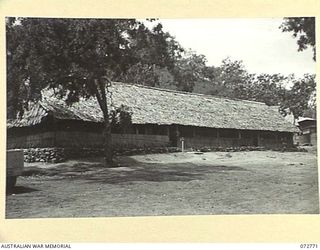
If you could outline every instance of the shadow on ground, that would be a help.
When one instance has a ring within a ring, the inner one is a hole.
[[[54,167],[53,168],[41,169],[34,167],[27,169],[24,174],[26,176],[34,175],[56,177],[61,179],[61,177],[86,180],[90,182],[98,182],[106,184],[119,184],[127,182],[144,181],[158,182],[173,181],[188,181],[204,179],[205,175],[214,173],[221,174],[225,174],[230,171],[248,171],[245,169],[237,166],[209,165],[199,165],[192,163],[184,163],[182,167],[180,163],[169,163],[164,164],[156,163],[145,163],[139,162],[131,158],[128,158],[124,161],[119,162],[113,167],[104,167],[102,163],[88,164],[81,162],[70,164],[64,163]]]
[[[16,186],[14,187],[6,192],[7,195],[12,195],[12,194],[16,195],[17,194],[21,194],[35,192],[40,191],[37,189],[35,189],[23,186]]]

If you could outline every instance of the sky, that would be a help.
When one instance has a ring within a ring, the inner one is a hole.
[[[306,73],[315,74],[316,69],[315,63],[312,59],[313,54],[311,48],[301,52],[297,51],[298,47],[296,41],[289,32],[282,32],[279,28],[282,22],[282,18],[256,18],[246,19],[160,19],[164,30],[169,32],[186,49],[190,48],[200,54],[205,55],[208,61],[207,65],[219,66],[222,60],[228,57],[232,60],[242,60],[244,65],[249,73],[267,73],[271,74],[276,73],[287,75],[294,73],[297,77],[301,77]]]

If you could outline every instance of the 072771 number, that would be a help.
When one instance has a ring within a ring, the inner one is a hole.
[[[313,249],[318,248],[318,244],[300,244],[300,248],[303,249]]]

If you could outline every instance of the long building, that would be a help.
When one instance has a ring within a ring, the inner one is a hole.
[[[112,141],[113,147],[179,146],[183,137],[185,148],[216,147],[257,146],[270,146],[293,145],[293,133],[297,132],[297,128],[285,120],[279,113],[277,107],[267,105],[263,103],[251,101],[230,99],[199,94],[175,91],[150,87],[115,82],[109,89],[112,94],[108,97],[109,105],[113,108],[123,105],[129,109],[131,113],[132,125],[124,132],[113,127]],[[71,106],[66,105],[64,100],[56,98],[52,91],[47,90],[43,92],[42,100],[32,105],[30,109],[24,112],[23,116],[7,122],[7,148],[75,147],[98,148],[103,146],[103,116],[98,104],[94,98],[87,100],[83,99]]]

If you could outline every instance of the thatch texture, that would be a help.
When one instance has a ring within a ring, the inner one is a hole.
[[[132,112],[132,122],[135,124],[154,124],[167,125],[174,124],[195,126],[202,127],[256,130],[278,131],[287,132],[296,132],[297,128],[285,120],[279,113],[276,107],[271,107],[259,102],[240,100],[235,100],[198,94],[174,91],[121,83],[114,83],[110,89],[112,92],[112,102],[115,107],[122,105],[128,106]],[[44,92],[42,101],[32,107],[30,111],[25,112],[24,116],[20,119],[8,122],[9,127],[16,126],[14,127],[29,126],[41,122],[41,119],[51,113],[58,119],[70,119],[97,122],[103,122],[102,113],[95,99],[83,100],[71,106],[67,106],[63,101],[53,96],[51,91]]]

